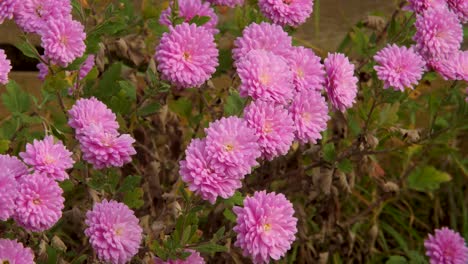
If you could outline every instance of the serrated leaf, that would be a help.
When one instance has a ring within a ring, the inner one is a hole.
[[[103,73],[103,74],[101,79],[96,89],[91,90],[93,96],[94,95],[96,96],[100,99],[107,99],[108,102],[109,95],[110,96],[116,94],[119,90],[120,89],[116,89],[116,84],[121,78],[121,74],[122,64],[120,63],[116,63],[112,65]]]
[[[157,112],[158,112],[161,107],[161,105],[160,104],[156,102],[152,102],[144,106],[140,109],[139,108],[138,112],[137,112],[139,116],[144,117],[151,115]]]
[[[352,172],[353,168],[353,166],[352,162],[348,159],[343,159],[338,165],[338,169],[343,172],[345,173],[349,173]]]
[[[136,89],[134,85],[130,82],[125,80],[126,81],[119,81],[118,83],[121,88],[128,97],[133,100],[136,100]]]
[[[324,160],[330,162],[334,161],[336,157],[336,153],[334,144],[333,143],[329,143],[325,145],[324,144],[323,151],[323,155]]]
[[[191,19],[189,23],[192,23],[197,25],[198,26],[202,26],[208,22],[209,22],[211,18],[208,16],[199,16],[197,15]]]
[[[408,177],[408,184],[409,188],[419,191],[433,191],[439,188],[441,183],[447,182],[451,180],[451,176],[447,173],[439,170],[431,166],[426,166],[421,168],[416,168]]]
[[[169,108],[171,111],[188,120],[190,119],[192,111],[192,103],[189,99],[185,98],[179,98],[178,100],[169,102]]]
[[[226,208],[223,212],[223,216],[228,220],[231,222],[235,223],[237,218],[235,214],[232,211],[232,210]]]
[[[13,113],[23,113],[29,110],[30,106],[30,96],[20,89],[19,85],[15,81],[11,80],[6,86],[7,93],[2,94],[2,99],[3,103],[8,110]]]
[[[229,116],[234,115],[240,115],[242,112],[244,108],[245,103],[245,99],[240,97],[239,93],[236,91],[234,91],[227,97],[226,102],[224,105],[224,113]]]
[[[144,201],[142,199],[144,192],[142,188],[136,188],[131,191],[124,194],[124,203],[128,206],[133,209],[137,209],[144,205]]]
[[[138,187],[141,181],[141,178],[143,177],[139,176],[130,175],[126,177],[125,177],[123,182],[118,190],[118,192],[127,192],[132,190]]]
[[[239,191],[236,191],[233,196],[227,199],[225,199],[226,204],[231,205],[229,206],[239,205],[243,205],[244,197]]]

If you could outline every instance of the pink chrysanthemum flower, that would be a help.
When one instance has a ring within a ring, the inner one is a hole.
[[[100,203],[94,204],[93,209],[87,212],[85,223],[87,227],[84,234],[89,238],[90,243],[97,254],[99,259],[103,261],[115,264],[123,264],[129,262],[138,252],[142,238],[142,229],[139,225],[139,221],[132,210],[126,205],[112,200],[110,201],[104,200]]]
[[[296,137],[300,142],[305,143],[310,142],[316,144],[318,139],[322,138],[320,133],[327,128],[327,123],[330,118],[328,114],[328,108],[324,98],[322,96],[318,91],[302,91],[297,94],[289,108],[289,112],[291,113],[296,129]]]
[[[86,48],[84,40],[86,39],[86,34],[83,26],[80,22],[69,19],[62,19],[60,20],[52,19],[47,21],[45,27],[46,29],[41,32],[41,38],[45,56],[50,59],[52,63],[65,67],[76,59],[82,56]]]
[[[72,6],[70,1],[58,0],[22,0],[18,2],[15,13],[15,21],[24,31],[32,33],[41,33],[43,28],[45,32],[49,30],[48,25],[47,27],[46,22],[53,19],[56,20],[70,20],[72,16],[71,15]]]
[[[57,181],[62,181],[69,178],[66,170],[73,167],[74,161],[71,157],[73,152],[68,151],[61,141],[54,143],[54,139],[52,136],[48,136],[41,140],[34,140],[32,144],[26,144],[26,151],[19,154],[25,163],[33,167],[36,172],[43,174]]]
[[[42,232],[52,227],[62,216],[62,210],[64,207],[64,199],[62,196],[63,191],[56,181],[44,175],[37,173],[20,178],[18,189],[18,195],[15,200],[16,208],[13,217],[17,224],[28,230],[36,232]]]
[[[255,130],[255,132],[259,139],[258,142],[262,152],[262,156],[268,160],[271,160],[278,156],[287,154],[295,137],[294,135],[295,129],[294,123],[291,116],[283,106],[273,106],[267,102],[257,101],[253,101],[249,106],[244,109],[244,118],[246,121],[248,126]]]
[[[426,58],[440,57],[455,52],[460,48],[463,37],[463,32],[462,27],[456,15],[448,10],[447,8],[440,8],[436,9],[430,9],[426,11],[421,15],[418,15],[415,24],[416,28],[416,32],[413,38],[417,44],[416,46],[418,51]]]
[[[9,81],[8,75],[12,68],[11,63],[12,62],[8,59],[7,58],[4,50],[2,49],[0,49],[0,84],[7,84]]]
[[[17,157],[6,155],[0,155],[0,170],[8,175],[11,175],[14,179],[18,180],[19,179],[23,176],[27,174],[29,174],[28,170],[25,164],[18,159]]]
[[[154,264],[205,264],[205,262],[203,258],[201,257],[199,252],[192,250],[187,250],[187,252],[191,252],[191,255],[184,260],[172,260],[164,261],[158,258],[155,258],[154,260]]]
[[[215,71],[218,64],[218,52],[213,35],[203,27],[200,27],[194,24],[183,23],[174,27],[170,26],[170,33],[164,33],[158,46],[156,49],[155,58],[158,64],[158,69],[161,73],[163,78],[182,88],[199,87],[210,78]]]
[[[324,67],[321,63],[319,57],[315,55],[313,51],[309,49],[302,47],[292,47],[285,57],[294,75],[294,85],[297,92],[305,90],[322,90],[324,86],[325,80],[325,72]]]
[[[257,142],[258,138],[253,129],[249,128],[244,120],[237,117],[231,117],[223,118],[212,123],[205,131],[207,135],[206,140],[206,151],[211,161],[213,169],[218,172],[227,174],[233,177],[242,177],[251,172],[252,167],[258,165],[256,159],[261,156],[260,148]]]
[[[14,176],[6,171],[1,166],[0,177],[0,221],[6,221],[9,217],[13,215],[15,208],[15,201],[17,194],[17,182]]]
[[[245,256],[250,256],[254,263],[269,263],[270,259],[279,260],[290,248],[295,239],[297,220],[294,216],[294,210],[292,205],[283,194],[267,193],[264,191],[254,193],[253,197],[247,197],[244,201],[244,207],[234,207],[233,210],[237,217],[237,224],[233,229],[237,234],[237,240],[234,245],[241,248]]]
[[[424,245],[426,249],[426,254],[430,259],[430,264],[464,264],[468,263],[468,248],[462,236],[458,233],[444,226],[443,228],[435,230],[435,235],[429,234],[429,237],[425,240]]]
[[[454,53],[446,56],[442,58],[438,58],[431,61],[430,60],[430,64],[434,70],[436,70],[444,79],[449,80],[463,80],[468,81],[468,51],[458,51]]]
[[[413,89],[413,85],[417,85],[423,74],[424,68],[426,64],[422,57],[411,48],[399,47],[394,44],[386,47],[378,52],[374,57],[374,59],[378,64],[373,68],[377,71],[378,78],[384,82],[384,89],[391,87],[398,91],[404,91],[405,87]]]
[[[18,242],[15,240],[4,239],[0,239],[0,263],[21,264],[34,264],[34,255],[32,250],[28,247],[24,247],[22,243]]]
[[[15,11],[16,11],[16,7],[18,3],[18,0],[3,0],[1,1],[0,2],[0,24],[4,22],[5,19],[12,19]]]
[[[236,6],[240,6],[244,4],[244,0],[206,0],[209,2],[215,5],[218,5],[232,7],[232,8]]]
[[[206,150],[206,140],[194,139],[192,141],[185,151],[186,155],[185,159],[180,162],[180,170],[179,172],[183,181],[187,183],[189,189],[202,197],[202,199],[207,200],[214,205],[218,196],[226,199],[234,195],[234,192],[242,186],[241,179],[243,175],[229,175],[222,172],[216,172],[214,168],[211,165],[211,161]]]
[[[80,67],[78,75],[79,79],[83,79],[87,76],[94,66],[95,64],[95,55],[91,55],[93,54],[89,55]]]
[[[358,79],[354,75],[354,65],[350,63],[348,59],[345,55],[338,53],[328,55],[324,62],[326,74],[327,74],[325,84],[328,97],[334,108],[335,108],[343,112],[348,108],[352,107],[353,103],[355,102],[355,98],[357,94],[357,85]]]
[[[242,33],[242,36],[237,38],[234,43],[235,47],[233,50],[233,57],[236,62],[253,50],[261,50],[270,51],[277,55],[285,55],[291,48],[292,38],[283,30],[281,26],[263,22],[259,24],[253,23],[244,29]]]
[[[271,52],[263,50],[254,50],[250,52],[237,63],[237,72],[241,80],[241,84],[239,88],[240,96],[245,97],[250,96],[256,100],[261,100],[275,103],[285,105],[291,100],[294,92],[293,75],[286,61],[281,57],[276,55]]]
[[[446,4],[445,0],[408,0],[408,6],[404,7],[404,10],[407,10],[412,11],[419,14],[422,13],[427,10],[433,8],[445,8]]]
[[[451,11],[455,13],[458,17],[461,22],[464,23],[468,23],[468,1],[464,0],[446,0]]]
[[[313,0],[259,0],[259,6],[262,13],[269,19],[275,23],[283,26],[287,25],[291,26],[296,27],[304,23],[310,16],[312,12],[313,8]]]
[[[116,115],[103,103],[94,97],[87,99],[82,99],[78,100],[72,108],[68,111],[69,117],[68,125],[76,130],[75,132],[78,139],[83,132],[83,129],[90,125],[98,125],[102,127],[105,131],[113,131],[118,130],[119,126],[116,120]]]
[[[130,135],[126,134],[119,135],[117,131],[106,131],[102,126],[96,125],[89,125],[83,132],[79,139],[84,160],[92,164],[96,169],[100,169],[112,167],[122,167],[123,165],[132,161],[131,155],[133,155],[137,153],[132,145],[135,141]]]
[[[201,17],[205,16],[210,18],[209,21],[201,26],[205,28],[213,34],[217,34],[219,31],[216,27],[218,21],[218,17],[209,3],[198,0],[178,0],[178,6],[179,10],[178,17],[184,18],[184,22],[190,22],[193,18],[197,16]],[[160,24],[168,26],[172,25],[170,19],[172,10],[170,6],[167,9],[161,12],[161,15],[159,20]]]

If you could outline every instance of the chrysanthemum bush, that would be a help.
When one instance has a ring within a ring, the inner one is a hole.
[[[461,0],[414,0],[396,2],[392,15],[372,16],[352,26],[340,45],[323,50],[298,37],[299,27],[321,26],[318,0],[210,0],[144,1],[135,5],[132,1],[0,0],[0,21],[12,20],[23,32],[16,48],[37,62],[39,91],[20,86],[11,73],[15,60],[0,49],[0,78],[2,99],[0,137],[0,263],[189,263],[407,263],[468,264],[468,144],[467,107],[468,55],[466,45],[468,2]]]

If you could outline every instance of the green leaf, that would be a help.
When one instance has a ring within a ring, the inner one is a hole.
[[[349,173],[352,172],[353,168],[353,166],[352,162],[348,159],[343,159],[338,165],[338,169],[343,172],[345,173]]]
[[[157,112],[161,107],[161,105],[160,104],[156,102],[152,102],[144,106],[137,111],[139,112],[137,112],[139,116],[144,117],[151,115]]]
[[[237,91],[233,91],[227,98],[224,107],[224,113],[229,116],[234,115],[240,115],[243,111],[246,100],[246,99],[240,97],[239,93]]]
[[[210,253],[208,254],[219,252],[226,252],[227,250],[228,249],[224,246],[213,243],[209,243],[207,244],[203,244],[193,247],[193,249],[203,253]]]
[[[399,256],[390,256],[388,260],[384,263],[387,264],[406,264],[408,263],[405,257]]]
[[[238,205],[243,205],[244,197],[239,191],[236,191],[233,196],[227,199],[225,199],[226,204],[231,206]]]
[[[324,144],[323,151],[323,157],[325,161],[332,162],[334,161],[336,157],[336,153],[334,144],[333,143],[329,143],[325,145]]]
[[[116,84],[121,78],[122,63],[115,63],[110,66],[103,74],[101,79],[98,84],[97,88],[92,90],[92,95],[94,95],[100,99],[103,100],[107,99],[108,102],[110,96],[115,94],[118,93],[119,89],[116,89]]]
[[[125,178],[120,187],[118,190],[118,192],[127,192],[132,190],[138,187],[141,181],[142,177],[140,176],[138,176],[130,175],[126,177]]]
[[[451,180],[451,176],[447,173],[439,170],[431,166],[427,166],[415,169],[408,177],[408,182],[409,188],[419,191],[430,191],[437,190],[440,186],[441,183],[447,182]]]
[[[15,45],[25,56],[39,60],[38,53],[36,49],[30,44],[25,41]]]
[[[228,220],[231,222],[235,223],[237,218],[235,214],[232,211],[232,210],[226,208],[223,212],[223,216]]]
[[[65,89],[70,88],[73,84],[68,81],[65,71],[61,71],[55,74],[49,74],[47,75],[42,87],[45,90],[49,92],[54,92],[61,91]]]
[[[190,119],[192,111],[192,102],[188,99],[184,97],[182,97],[175,101],[173,101],[169,102],[169,108],[171,111],[188,120]]]
[[[20,89],[19,85],[15,81],[11,80],[6,86],[7,93],[2,94],[2,99],[3,103],[8,110],[13,113],[23,113],[29,110],[30,106],[30,96]]]
[[[0,154],[2,154],[6,153],[7,150],[8,152],[9,147],[11,142],[9,140],[5,139],[1,139],[0,142]]]
[[[119,81],[118,83],[121,88],[128,97],[133,100],[136,100],[136,89],[134,85],[130,82],[125,80],[126,81]]]
[[[84,62],[85,62],[88,57],[88,55],[85,55],[81,57],[76,59],[63,70],[72,71],[79,70]]]
[[[136,209],[137,209],[143,206],[144,204],[144,202],[142,198],[144,193],[143,189],[141,188],[136,188],[131,191],[124,194],[124,203],[131,208]]]
[[[56,264],[58,261],[58,255],[57,251],[53,248],[51,246],[47,245],[46,247],[47,257],[47,262],[44,263],[51,264]]]
[[[197,26],[201,26],[205,24],[209,21],[210,21],[211,18],[208,16],[200,16],[196,15],[196,16],[192,18],[189,22],[189,23],[193,23],[197,25]]]
[[[222,227],[218,229],[218,230],[214,235],[211,241],[216,242],[222,239],[224,235],[225,231],[225,227],[223,225]]]

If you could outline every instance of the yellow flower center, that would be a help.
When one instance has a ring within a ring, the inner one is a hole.
[[[271,228],[271,224],[268,223],[263,225],[264,231],[270,231],[272,227]]]
[[[9,260],[0,260],[1,262],[1,264],[10,264]]]
[[[264,73],[263,72],[260,76],[260,83],[264,85],[268,85],[270,81],[270,76],[268,74]]]
[[[124,231],[123,227],[119,227],[115,230],[115,234],[118,236],[122,235],[123,231]]]
[[[191,57],[190,53],[186,51],[183,53],[183,57],[186,61],[190,61]]]
[[[37,199],[33,199],[32,203],[33,201],[33,204],[37,205],[41,204],[41,202],[39,198],[35,198]]]
[[[307,112],[306,112],[302,114],[302,118],[306,121],[310,121],[311,119],[311,114]]]
[[[55,158],[48,154],[46,154],[44,162],[47,164],[50,164],[55,163],[56,159],[55,161]]]
[[[299,78],[303,78],[304,76],[304,71],[300,68],[298,68],[297,71],[297,75]]]
[[[225,150],[229,152],[233,150],[234,148],[233,144],[226,144],[225,146]]]
[[[267,121],[267,123],[266,121],[263,128],[263,132],[266,133],[271,133],[273,131],[272,126],[272,124],[271,123]]]

